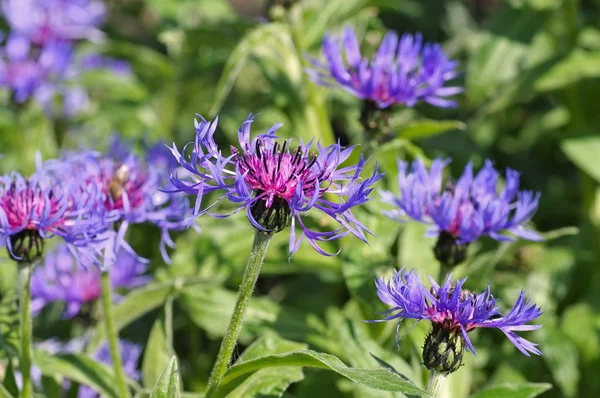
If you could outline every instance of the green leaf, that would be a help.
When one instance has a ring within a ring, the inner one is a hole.
[[[307,335],[311,331],[304,322],[305,314],[300,311],[290,308],[284,309],[268,297],[254,297],[250,301],[244,320],[244,325],[239,338],[241,342],[249,342],[252,338],[256,338],[268,330],[276,329],[278,333],[286,338],[301,340],[305,340]],[[224,334],[230,319],[230,315],[235,307],[236,293],[219,287],[206,285],[192,288],[185,288],[180,298],[180,302],[194,323],[206,330],[210,337],[217,338]]]
[[[600,156],[597,155],[600,153],[600,137],[596,136],[592,136],[588,137],[585,137],[569,139],[562,141],[561,146],[566,155],[573,163],[597,181],[600,182]]]
[[[490,387],[471,395],[471,398],[533,398],[538,396],[552,388],[551,384],[543,383],[527,383],[525,384],[510,384],[494,386]]]
[[[581,375],[579,364],[579,356],[576,348],[572,342],[555,325],[552,318],[549,316],[543,319],[545,326],[536,332],[540,339],[540,344],[543,348],[543,358],[549,367],[553,377],[564,396],[571,398],[577,396],[578,388]]]
[[[534,86],[537,92],[541,92],[560,89],[564,87],[578,82],[584,79],[595,78],[600,77],[600,51],[591,52],[580,50],[574,50],[570,55],[556,64],[536,81]]]
[[[350,368],[338,358],[332,355],[308,350],[300,350],[292,352],[265,356],[232,366],[225,374],[221,385],[223,389],[238,378],[265,368],[288,366],[296,366],[326,369],[337,373],[355,382],[377,390],[400,392],[420,396],[429,396],[425,391],[417,387],[407,379],[387,368],[369,369]]]
[[[177,278],[170,281],[153,283],[134,290],[127,295],[119,304],[114,307],[114,315],[117,332],[141,316],[151,311],[164,304],[169,296],[185,286],[196,285],[206,283],[204,280],[195,278]],[[105,339],[105,326],[100,322],[93,332],[93,335],[87,348],[88,352],[94,352]]]
[[[466,128],[466,124],[460,121],[452,120],[444,120],[440,121],[432,120],[423,120],[412,123],[405,127],[395,128],[399,137],[411,140],[417,140],[437,135],[446,132],[454,130],[463,130]]]
[[[250,373],[243,377],[239,377],[225,388],[221,388],[216,392],[215,397],[239,398],[254,397],[259,397],[263,398],[272,397],[280,397],[292,383],[301,381],[304,377],[302,368],[290,366],[286,367],[282,367],[261,369],[254,373]],[[279,354],[289,352],[300,349],[307,348],[305,344],[298,343],[283,339],[273,333],[267,333],[246,349],[236,363],[240,364],[270,354]]]
[[[105,396],[118,398],[119,394],[113,372],[108,366],[99,363],[86,356],[76,354],[58,355],[53,355],[42,351],[34,350],[34,363],[41,370],[42,374],[49,376],[62,376],[79,383],[93,388]]]
[[[567,308],[564,313],[561,320],[561,329],[575,344],[578,348],[582,359],[591,362],[599,357],[600,349],[600,340],[598,332],[597,316],[592,307],[586,303],[577,303]],[[577,328],[572,326],[577,324]]]
[[[209,114],[213,116],[217,114],[220,110],[232,89],[236,80],[249,58],[251,54],[262,51],[273,45],[275,41],[283,40],[283,38],[289,37],[289,33],[287,29],[284,25],[276,23],[268,23],[259,25],[245,36],[243,38],[232,52],[225,65],[223,71],[216,88],[216,96]]]
[[[145,386],[154,386],[157,382],[162,372],[169,363],[174,353],[173,349],[170,344],[167,333],[172,333],[172,331],[167,332],[165,322],[161,319],[157,319],[152,328],[146,346],[142,368],[142,373],[143,381]]]
[[[177,358],[173,356],[158,380],[149,398],[180,398],[180,389],[179,372],[177,362]]]
[[[13,398],[13,394],[12,396],[4,386],[0,384],[0,398]]]
[[[19,388],[16,383],[13,370],[13,363],[9,360],[5,371],[4,378],[2,386],[6,391],[15,396],[19,396]]]

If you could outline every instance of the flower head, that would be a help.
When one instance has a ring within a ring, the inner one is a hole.
[[[382,109],[398,103],[411,107],[422,100],[438,107],[450,107],[456,104],[452,101],[445,98],[463,91],[457,87],[444,87],[445,83],[457,76],[457,62],[449,60],[439,44],[431,43],[423,43],[421,35],[404,34],[400,39],[393,31],[386,34],[375,56],[371,59],[362,56],[354,30],[349,26],[344,29],[341,37],[326,35],[323,41],[323,51],[327,64],[312,60],[315,68],[307,71],[315,82],[322,85],[339,85],[360,99],[373,101]]]
[[[84,187],[74,178],[57,179],[43,169],[26,178],[15,172],[0,177],[0,237],[5,243],[12,259],[30,262],[40,257],[42,253],[44,240],[56,236],[61,238],[78,254],[90,261],[96,259],[95,244],[104,240],[109,226],[108,217],[105,212],[99,210],[95,204],[99,192],[93,187]]]
[[[170,261],[165,247],[175,247],[170,235],[170,231],[187,229],[191,224],[191,210],[187,197],[182,194],[163,192],[168,183],[168,170],[154,166],[152,157],[142,158],[133,154],[130,146],[115,136],[107,154],[90,151],[86,151],[66,154],[62,161],[70,166],[64,172],[79,176],[87,185],[96,187],[102,192],[97,205],[109,214],[111,218],[119,222],[115,253],[122,247],[131,250],[125,239],[125,234],[130,224],[151,223],[157,225],[161,231],[161,241],[160,248],[165,260]]]
[[[70,41],[82,39],[98,40],[104,36],[97,26],[102,22],[105,12],[105,6],[101,1],[93,0],[2,0],[2,11],[12,31],[26,37],[38,46],[54,41]]]
[[[176,190],[197,196],[195,212],[198,216],[209,212],[218,201],[226,198],[238,207],[230,214],[214,216],[225,217],[244,209],[252,225],[259,230],[271,233],[280,231],[291,221],[289,246],[290,254],[296,251],[304,237],[321,254],[327,254],[318,246],[317,242],[332,240],[351,233],[366,242],[364,231],[370,232],[351,214],[351,208],[370,200],[371,186],[381,177],[376,168],[371,177],[362,181],[359,176],[365,163],[363,158],[357,165],[339,167],[350,155],[354,148],[344,148],[336,144],[324,148],[318,143],[315,154],[310,152],[312,141],[306,144],[301,141],[295,149],[290,148],[290,141],[279,142],[274,134],[280,125],[276,124],[265,133],[250,140],[250,128],[254,118],[251,114],[238,130],[239,148],[232,147],[230,156],[223,156],[214,139],[214,134],[218,120],[209,123],[203,119],[196,121],[196,140],[184,147],[183,154],[173,145],[172,153],[186,172],[184,178],[174,174],[171,179]],[[313,208],[319,209],[342,225],[339,229],[325,232],[308,230],[300,215]],[[215,203],[207,206],[203,203],[204,195],[218,191],[220,196]],[[185,158],[185,151],[192,144],[191,156]],[[296,223],[301,228],[300,235],[296,241]]]
[[[124,373],[130,378],[136,380],[140,380],[141,375],[138,369],[138,362],[143,348],[138,345],[125,340],[118,341]],[[75,353],[80,353],[84,350],[87,343],[87,338],[78,337],[65,342],[52,338],[36,344],[37,349],[55,355]],[[96,352],[92,358],[106,365],[112,365],[112,360],[108,343],[104,343]],[[102,396],[92,388],[85,385],[80,385],[77,395],[78,398],[99,398]],[[42,375],[41,370],[34,365],[31,370],[33,383],[37,386],[41,386],[42,382]],[[62,390],[66,393],[71,388],[71,380],[64,379],[62,385]],[[21,389],[22,383],[22,378],[20,373],[15,372],[16,383]]]
[[[523,354],[530,356],[530,353],[541,355],[535,344],[515,334],[514,331],[529,331],[538,329],[542,325],[526,325],[541,315],[541,309],[525,298],[523,290],[511,310],[503,316],[496,304],[496,299],[491,295],[489,285],[486,291],[480,294],[474,293],[462,288],[467,278],[453,282],[450,274],[443,285],[439,285],[430,277],[431,288],[429,289],[421,282],[419,273],[402,269],[390,278],[380,277],[375,280],[378,295],[382,302],[394,307],[385,313],[385,320],[398,320],[398,326],[404,318],[410,318],[416,321],[428,320],[432,323],[434,334],[441,330],[448,334],[445,336],[453,339],[460,338],[459,347],[462,356],[462,345],[475,354],[475,350],[468,336],[469,332],[478,328],[499,328]],[[431,336],[431,340],[436,341],[435,336]]]
[[[413,162],[411,167],[404,161],[398,161],[398,182],[400,190],[400,197],[386,191],[381,192],[383,202],[395,206],[396,209],[384,212],[390,217],[402,221],[409,218],[432,226],[428,231],[428,236],[440,236],[435,251],[439,258],[456,249],[453,245],[465,245],[485,235],[499,241],[509,241],[514,239],[502,232],[507,232],[515,236],[530,240],[542,240],[542,237],[524,226],[531,218],[537,209],[540,195],[529,191],[519,191],[519,173],[511,169],[506,169],[506,180],[503,190],[497,189],[499,174],[494,168],[491,161],[487,160],[483,168],[474,177],[472,165],[469,163],[456,183],[449,182],[442,186],[442,173],[449,160],[434,159],[429,171],[420,159]],[[459,251],[454,254],[458,260],[465,255]]]
[[[15,102],[22,103],[32,97],[40,99],[52,83],[59,79],[68,65],[71,55],[71,47],[64,43],[49,43],[41,48],[33,49],[30,41],[22,36],[13,34],[7,37],[0,50],[0,86],[10,90]]]
[[[136,344],[123,340],[119,340],[119,350],[124,372],[129,378],[140,381],[141,375],[138,369],[138,362],[142,351],[142,347]],[[107,365],[112,365],[112,361],[108,344],[108,342],[100,347],[94,356],[94,359]],[[78,398],[99,398],[102,396],[89,386],[82,385],[79,389],[78,394]]]
[[[60,245],[56,250],[46,255],[43,264],[35,269],[31,281],[32,311],[35,315],[46,305],[51,302],[64,302],[66,306],[63,318],[71,318],[79,313],[83,305],[95,302],[101,296],[101,281],[100,272],[97,267],[78,263],[66,245]],[[146,270],[146,265],[131,254],[123,250],[117,255],[117,260],[111,268],[110,276],[112,289],[126,288],[130,289],[144,284],[150,280],[150,276],[143,276]]]

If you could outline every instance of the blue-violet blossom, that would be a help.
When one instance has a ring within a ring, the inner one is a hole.
[[[31,280],[32,312],[35,316],[46,305],[52,302],[63,302],[67,305],[62,317],[71,318],[79,313],[83,305],[96,301],[101,295],[101,277],[99,269],[91,264],[80,264],[74,257],[66,245],[59,245],[57,249],[46,255],[42,264],[35,269]],[[137,257],[122,249],[118,254],[117,258],[110,271],[110,281],[113,289],[130,289],[147,283],[152,277],[143,275],[146,270],[146,265],[138,260]],[[115,300],[119,298],[118,294],[113,296]]]
[[[420,159],[414,161],[410,167],[406,162],[398,160],[398,182],[401,196],[396,196],[386,191],[381,192],[382,202],[395,206],[395,209],[383,212],[388,216],[401,222],[409,218],[430,225],[426,235],[439,238],[435,251],[438,259],[442,260],[438,252],[443,252],[448,245],[464,246],[482,236],[488,236],[499,241],[510,241],[515,239],[504,232],[526,239],[535,241],[544,239],[538,234],[524,226],[537,210],[540,194],[529,191],[519,191],[519,173],[511,169],[506,169],[506,180],[503,190],[498,189],[499,174],[494,168],[491,161],[486,160],[484,167],[474,176],[472,164],[467,164],[462,175],[456,183],[448,182],[443,186],[442,173],[449,160],[437,158],[433,161],[429,171]]]
[[[101,193],[95,187],[82,185],[80,181],[71,175],[59,180],[42,166],[40,161],[38,167],[38,171],[27,179],[16,172],[0,176],[0,238],[5,244],[12,258],[18,261],[30,262],[40,257],[43,251],[44,240],[56,236],[65,241],[77,257],[91,261],[97,260],[97,251],[100,243],[108,238],[110,222],[108,213],[97,207],[96,203]]]
[[[505,316],[501,313],[496,305],[496,299],[491,295],[489,285],[485,292],[479,294],[473,293],[463,288],[466,278],[453,282],[450,274],[442,286],[438,285],[430,276],[431,289],[427,288],[421,281],[420,275],[413,271],[408,272],[402,269],[389,278],[380,277],[375,280],[378,296],[384,303],[394,307],[384,313],[385,319],[380,321],[398,320],[398,328],[403,319],[407,318],[414,319],[416,323],[423,320],[429,320],[435,329],[440,328],[447,332],[462,336],[468,350],[475,354],[475,350],[469,338],[468,333],[476,328],[496,328],[501,330],[508,338],[523,354],[530,356],[530,353],[541,355],[535,344],[515,334],[514,331],[530,331],[538,329],[542,325],[526,325],[541,315],[541,309],[526,299],[522,290],[512,309]]]
[[[128,143],[122,141],[118,136],[114,136],[108,152],[104,154],[93,151],[86,151],[67,153],[61,161],[69,165],[67,172],[78,176],[88,185],[97,187],[103,193],[98,205],[119,223],[114,253],[118,252],[121,247],[133,252],[125,239],[125,234],[130,224],[151,223],[159,227],[161,231],[160,249],[164,259],[169,262],[167,247],[174,247],[174,243],[170,236],[170,232],[176,230],[184,230],[193,225],[192,211],[188,199],[185,194],[165,192],[165,188],[169,186],[168,169],[156,167],[152,157],[142,158],[134,154]],[[153,151],[151,156],[161,156],[158,160],[162,163],[162,156]]]
[[[462,91],[460,87],[443,87],[447,82],[457,76],[456,68],[458,63],[449,59],[439,44],[433,43],[423,43],[421,34],[405,34],[400,38],[393,32],[387,33],[382,41],[376,54],[372,59],[362,56],[356,34],[351,27],[347,26],[340,37],[328,34],[324,36],[322,49],[327,63],[311,60],[315,68],[307,70],[314,82],[325,86],[339,85],[360,99],[372,101],[383,109],[395,104],[401,104],[412,107],[421,100],[439,107],[454,107],[455,102],[446,98]]]
[[[202,118],[195,121],[196,133],[195,141],[186,145],[181,153],[174,144],[171,151],[185,171],[186,176],[173,175],[171,179],[176,191],[181,191],[196,196],[195,214],[199,216],[206,213],[218,217],[226,217],[244,209],[252,225],[261,231],[272,232],[281,231],[291,221],[289,248],[290,255],[296,251],[304,237],[320,254],[328,255],[316,242],[333,240],[351,233],[366,242],[365,232],[370,231],[351,214],[351,208],[369,201],[373,184],[383,176],[375,170],[369,178],[362,180],[360,175],[365,163],[362,155],[358,164],[345,167],[339,167],[351,154],[353,147],[343,148],[339,143],[324,148],[317,142],[316,153],[310,153],[312,141],[305,145],[301,139],[298,148],[291,149],[289,140],[278,142],[275,132],[282,125],[276,124],[265,133],[250,139],[250,129],[254,118],[251,114],[238,129],[239,148],[232,147],[230,155],[224,156],[214,140],[218,119],[208,122]],[[307,228],[301,216],[312,208],[319,209],[341,224],[340,228],[327,232],[313,231]],[[209,212],[216,203],[225,197],[238,207],[232,214],[216,215]],[[203,201],[205,195],[217,191],[221,195],[214,203],[207,206]],[[296,223],[300,228],[300,235],[296,240]],[[191,155],[186,156],[186,150],[191,147]]]
[[[103,20],[105,13],[105,7],[102,1],[94,0],[2,0],[2,11],[12,31],[27,38],[37,45],[43,45],[49,42],[60,41],[72,41],[81,39],[100,40],[104,35],[97,27]]]

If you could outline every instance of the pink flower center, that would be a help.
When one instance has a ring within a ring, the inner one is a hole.
[[[271,207],[275,198],[280,198],[290,203],[299,184],[307,197],[312,197],[319,188],[317,184],[325,179],[322,171],[316,176],[311,170],[316,161],[316,157],[305,157],[300,146],[291,154],[287,149],[287,141],[280,148],[277,142],[273,145],[273,149],[268,151],[264,149],[264,142],[257,138],[254,153],[250,154],[242,154],[237,156],[237,166],[241,174],[245,175],[244,179],[248,187],[257,192],[257,196],[261,196],[265,202],[267,209]],[[237,148],[232,148],[232,153],[237,154]]]
[[[56,199],[53,198],[52,193],[48,194],[38,187],[33,187],[28,184],[23,188],[19,189],[13,184],[0,201],[0,205],[6,215],[8,223],[11,228],[18,228],[35,230],[41,227],[49,231],[61,223],[60,219],[51,225],[41,225],[42,219],[52,219],[59,210],[59,205]]]

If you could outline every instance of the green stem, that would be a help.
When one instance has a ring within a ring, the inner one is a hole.
[[[267,250],[272,236],[271,234],[260,231],[256,231],[253,244],[244,274],[243,275],[234,310],[227,330],[223,338],[218,355],[208,382],[206,397],[209,397],[216,391],[229,364],[242,326],[244,314],[248,305],[249,300],[252,294]]]
[[[428,383],[427,387],[427,391],[431,397],[436,398],[441,397],[441,392],[447,376],[439,372],[434,370],[430,370]]]
[[[116,382],[121,398],[129,398],[130,394],[124,373],[122,363],[118,342],[118,337],[114,322],[109,271],[107,270],[102,272],[101,276],[102,292],[102,303],[104,314],[104,320],[106,328],[106,332],[109,344],[111,358],[115,372]]]
[[[32,332],[31,309],[31,289],[30,284],[32,271],[34,267],[33,263],[19,263],[19,287],[20,299],[19,303],[20,309],[20,336],[21,352],[20,365],[22,376],[22,385],[21,398],[32,398],[31,368],[32,362]]]

